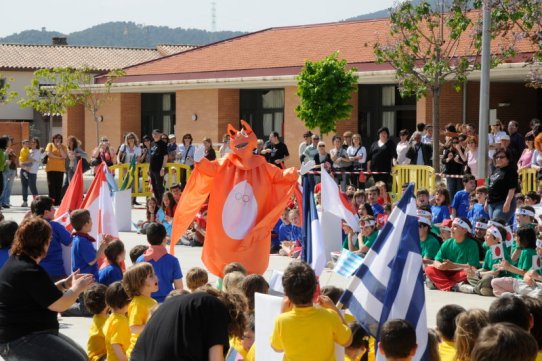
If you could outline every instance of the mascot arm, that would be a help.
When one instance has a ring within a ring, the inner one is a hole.
[[[188,228],[194,219],[195,216],[208,197],[213,186],[214,177],[218,170],[219,164],[214,161],[210,161],[203,157],[200,163],[197,163],[195,168],[190,177],[177,206],[173,221],[172,233],[170,247],[170,253],[174,255],[174,248],[177,242]]]

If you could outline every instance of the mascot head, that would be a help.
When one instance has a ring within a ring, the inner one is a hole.
[[[257,138],[249,124],[246,121],[242,120],[241,121],[242,128],[238,131],[230,124],[228,124],[227,132],[230,136],[230,147],[233,153],[240,157],[245,159],[253,156],[252,150],[256,148],[257,142]]]

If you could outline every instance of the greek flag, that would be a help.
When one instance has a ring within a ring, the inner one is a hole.
[[[348,250],[343,249],[340,256],[337,261],[333,271],[340,275],[344,277],[348,277],[352,275],[359,267],[363,261],[362,257]]]
[[[403,319],[408,321],[416,330],[418,348],[414,360],[427,360],[427,325],[421,253],[416,208],[414,194],[414,185],[410,184],[403,196],[392,212],[387,222],[377,238],[374,244],[355,273],[340,301],[349,308],[352,313],[368,332],[378,340],[381,328],[386,321],[394,319]],[[378,360],[383,360],[382,356],[378,353]]]
[[[324,268],[326,263],[325,248],[322,235],[321,225],[319,219],[314,196],[314,178],[305,176],[303,178],[303,199],[302,203],[303,209],[303,246],[301,259],[311,266],[314,270],[317,276],[320,276]]]

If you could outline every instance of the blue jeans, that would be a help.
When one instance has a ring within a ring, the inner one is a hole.
[[[516,207],[516,201],[514,197],[511,203],[510,208],[508,212],[503,212],[503,208],[505,201],[494,203],[488,203],[488,207],[490,219],[498,218],[502,218],[506,221],[506,225],[510,223],[514,216]]]
[[[37,196],[38,194],[37,185],[36,187],[37,174],[31,173],[21,168],[20,175],[22,189],[22,193],[23,201],[27,203],[28,195],[28,190],[30,187],[30,191],[33,196]]]
[[[70,338],[53,330],[49,332],[40,332],[27,335],[5,344],[0,344],[0,355],[7,361],[79,361],[88,360],[86,352]]]
[[[0,197],[0,205],[3,204],[10,204],[11,191],[12,189],[13,182],[16,176],[16,169],[5,169],[3,173],[4,188]]]

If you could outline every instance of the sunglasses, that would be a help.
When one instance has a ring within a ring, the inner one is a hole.
[[[322,145],[317,146],[320,148],[324,148],[326,146]]]

